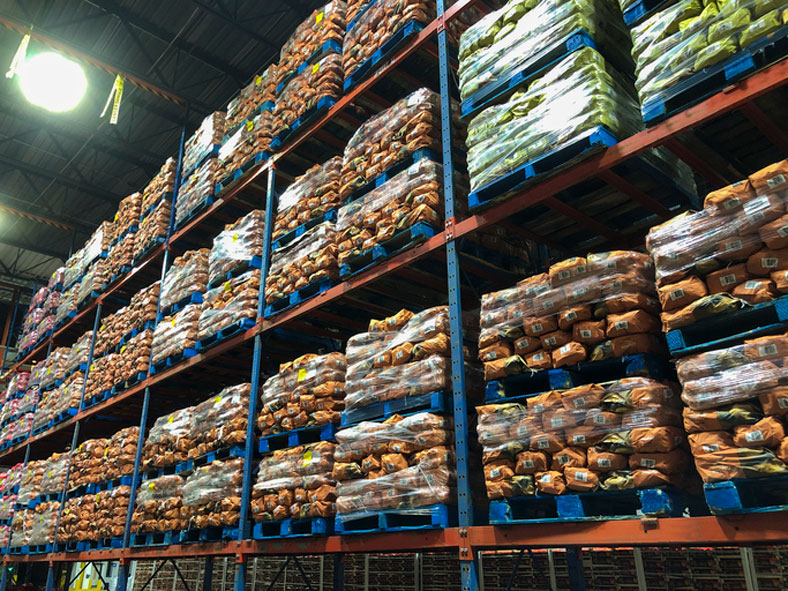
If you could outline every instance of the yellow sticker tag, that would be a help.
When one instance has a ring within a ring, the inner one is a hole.
[[[103,331],[104,329],[105,331],[105,325],[102,324],[99,329],[99,332]]]
[[[223,398],[219,395],[218,394],[215,398],[215,404],[217,404],[221,403],[222,399]]]
[[[47,374],[51,374],[52,369],[50,368],[52,367],[48,367],[47,370]]]
[[[231,287],[231,283],[232,282],[228,281],[224,284],[224,291],[226,292],[230,292],[232,288]]]
[[[262,75],[258,75],[255,79],[255,85],[259,86],[262,82]]]
[[[305,379],[306,377],[307,372],[305,368],[303,368],[298,370],[297,381],[299,382]]]
[[[119,216],[119,212],[116,212],[114,216],[114,217],[113,221],[117,221]]]
[[[52,473],[51,469],[48,473],[48,478],[51,479],[52,477]]]
[[[318,64],[314,64],[312,68],[312,72],[313,74],[317,72],[319,70],[320,66],[319,62]]]
[[[94,371],[94,364],[92,363],[89,368],[89,371]]]
[[[100,501],[100,494],[97,493],[95,498],[95,502],[98,504]]]
[[[104,457],[108,457],[108,454],[109,448],[106,448],[104,452]]]
[[[306,466],[312,461],[313,457],[312,450],[308,450],[304,453],[303,458],[303,466]]]
[[[174,416],[170,416],[168,420],[168,423],[173,423],[174,421]]]
[[[320,11],[316,16],[316,24],[317,24],[321,23],[324,17],[324,12]]]
[[[64,510],[64,514],[68,514],[70,513],[70,509],[68,508],[67,508]]]
[[[235,233],[232,237],[232,241],[235,242],[239,239],[239,237],[238,233]]]
[[[125,345],[121,347],[120,351],[121,355],[126,350],[126,346]]]
[[[155,487],[155,482],[153,481],[152,480],[149,484],[149,490],[153,491]]]
[[[176,319],[174,318],[173,319],[172,317],[171,324],[174,328],[176,325]]]
[[[250,120],[246,122],[246,126],[247,130],[252,131],[254,127],[254,122],[251,120]]]

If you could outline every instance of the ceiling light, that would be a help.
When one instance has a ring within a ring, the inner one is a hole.
[[[28,57],[25,61],[19,73],[19,81],[22,92],[29,102],[53,112],[61,112],[70,111],[78,105],[87,90],[87,80],[84,72],[80,65],[58,53],[47,52]]]

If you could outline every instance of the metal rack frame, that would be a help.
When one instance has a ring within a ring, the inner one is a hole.
[[[539,203],[549,203],[556,194],[591,178],[601,178],[647,208],[655,205],[619,180],[610,169],[658,145],[682,152],[676,137],[724,114],[740,109],[780,150],[788,149],[788,141],[778,129],[764,129],[762,114],[752,101],[788,83],[788,60],[777,63],[673,117],[567,169],[562,173],[537,182],[510,198],[463,220],[456,219],[451,134],[452,66],[449,53],[447,24],[478,0],[460,0],[447,10],[444,0],[437,0],[437,18],[328,112],[183,227],[174,231],[176,188],[167,238],[128,274],[12,367],[11,371],[49,354],[54,343],[85,327],[91,319],[95,331],[105,303],[131,289],[161,260],[161,278],[169,267],[174,245],[239,195],[264,181],[266,224],[257,320],[253,328],[147,379],[115,397],[80,412],[64,422],[0,454],[7,461],[23,454],[25,463],[29,460],[32,445],[73,426],[72,450],[76,445],[83,422],[142,394],[139,438],[123,547],[117,550],[25,555],[4,555],[0,561],[5,566],[47,563],[47,591],[53,591],[60,567],[78,562],[119,561],[118,591],[126,591],[129,567],[133,561],[206,557],[205,581],[210,581],[213,557],[235,556],[235,591],[244,591],[248,558],[260,555],[332,555],[334,559],[334,590],[343,589],[342,555],[352,553],[380,553],[400,551],[449,551],[459,553],[463,591],[479,590],[476,558],[482,549],[567,547],[573,591],[585,588],[576,550],[581,546],[751,545],[788,541],[788,513],[597,522],[520,525],[501,527],[474,524],[468,461],[468,411],[463,360],[461,270],[458,244],[461,238]],[[265,336],[278,327],[308,316],[320,308],[428,255],[445,252],[450,319],[453,398],[456,447],[459,525],[455,528],[358,536],[337,536],[256,541],[249,539],[254,428]],[[445,219],[444,232],[328,290],[325,294],[268,319],[263,318],[265,284],[271,253],[277,163],[307,141],[412,54],[436,37],[439,70]],[[251,389],[240,521],[242,536],[240,541],[147,548],[130,548],[130,522],[140,475],[141,456],[152,396],[152,388],[178,374],[244,345],[252,344]],[[696,158],[687,157],[688,163],[712,184],[725,184],[725,179]],[[178,159],[178,186],[186,132],[184,125]],[[6,567],[0,577],[0,591],[5,591],[10,576]],[[89,354],[92,360],[94,337]]]

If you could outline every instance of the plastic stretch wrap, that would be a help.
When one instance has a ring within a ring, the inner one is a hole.
[[[23,414],[32,413],[35,409],[40,397],[40,391],[38,387],[34,387],[28,389],[22,396],[4,403],[0,412],[0,423],[4,423],[15,417],[18,418]]]
[[[136,192],[121,200],[116,213],[109,229],[110,242],[116,241],[133,227],[138,225],[141,215],[142,203],[143,199],[142,194]]]
[[[99,358],[95,359],[88,372],[85,399],[87,400],[117,386],[123,389],[124,383],[137,378],[138,374],[146,373],[148,369],[153,338],[153,332],[150,328],[130,339],[117,353],[113,352]]]
[[[63,542],[74,541],[80,542],[88,540],[94,541],[122,537],[124,532],[131,490],[131,486],[121,486],[109,490],[70,499],[66,501],[60,520],[58,532],[58,540]]]
[[[238,96],[231,100],[227,107],[226,118],[226,131],[230,130],[236,125],[248,118],[257,107],[266,102],[275,102],[275,96],[277,64],[272,64],[261,74],[255,77],[246,87],[242,88]]]
[[[401,29],[410,22],[417,22],[425,26],[435,18],[435,3],[425,0],[376,0],[356,21],[352,29],[345,34],[343,49],[343,61],[345,76],[349,76]]]
[[[69,490],[74,490],[84,485],[91,484],[96,484],[106,479],[104,467],[108,444],[108,439],[91,439],[79,444],[72,454],[68,485]]]
[[[450,504],[456,501],[456,483],[453,428],[451,419],[428,413],[418,413],[405,418],[396,415],[383,422],[366,422],[338,432],[333,474],[337,481],[337,512],[341,514],[386,509],[412,508],[436,504]]]
[[[197,292],[204,293],[207,287],[209,272],[209,261],[211,250],[204,248],[197,250],[191,250],[176,258],[164,278],[161,289],[161,309],[164,310]]]
[[[496,498],[543,493],[554,494],[636,488],[650,488],[668,485],[683,487],[691,485],[689,474],[690,457],[686,450],[686,436],[681,426],[681,404],[677,387],[646,378],[626,378],[612,382],[585,385],[562,391],[550,391],[520,402],[478,406],[478,436],[483,449],[484,474],[489,498]]]
[[[568,366],[587,360],[592,361],[640,353],[665,353],[658,316],[660,308],[653,276],[654,266],[648,255],[630,251],[612,251],[568,259],[552,265],[547,273],[529,277],[512,288],[483,295],[480,318],[479,359],[485,363],[485,380],[490,380],[532,371]]]
[[[685,0],[661,10],[630,30],[633,45],[632,54],[636,63],[636,85],[643,103],[666,98],[671,87],[697,72],[719,63],[773,33],[788,23],[788,12],[782,0],[734,0],[726,2],[702,2],[698,0]]]
[[[208,282],[210,283],[223,276],[241,263],[249,261],[256,256],[261,257],[263,248],[265,217],[265,210],[254,210],[227,227],[214,238],[208,261]]]
[[[188,476],[183,487],[183,508],[188,523],[187,527],[200,529],[215,526],[230,526],[238,524],[240,514],[244,460],[240,458],[226,460],[218,460],[198,468]]]
[[[215,288],[208,290],[205,294],[199,318],[197,339],[202,340],[217,333],[221,330],[237,323],[244,319],[255,320],[257,316],[257,312],[260,283],[260,269],[252,269],[239,276],[227,281]]]
[[[0,497],[0,520],[6,520],[11,519],[14,510],[14,506],[17,501],[17,497],[15,494],[3,495],[5,496]]]
[[[82,364],[87,364],[89,356],[91,342],[93,335],[93,331],[88,329],[68,350],[63,365],[63,372],[64,376],[74,371]]]
[[[146,217],[147,212],[161,200],[165,194],[171,194],[174,192],[177,169],[177,161],[172,157],[169,156],[158,172],[148,184],[143,192],[141,204],[141,218]]]
[[[0,492],[5,496],[12,494],[15,494],[13,489],[21,484],[23,474],[25,467],[22,463],[18,463],[13,466],[2,473],[0,473]]]
[[[105,457],[102,467],[104,479],[109,480],[132,474],[134,466],[138,444],[139,432],[139,427],[134,426],[123,429],[117,432],[109,439],[105,453]]]
[[[705,483],[740,478],[751,478],[788,473],[788,439],[785,432],[785,418],[788,413],[788,389],[783,385],[788,377],[788,368],[785,363],[788,351],[788,336],[783,334],[747,340],[744,344],[682,358],[677,363],[677,372],[683,387],[682,398],[685,404],[683,418],[697,469]]]
[[[31,374],[30,372],[18,371],[13,374],[6,387],[5,394],[5,400],[8,400],[23,392],[27,389],[30,382]]]
[[[66,454],[55,454],[44,460],[31,461],[23,468],[18,496],[18,503],[25,505],[43,494],[52,494],[62,492],[65,482],[65,476],[70,457]]]
[[[119,240],[111,249],[104,263],[104,270],[108,282],[114,277],[119,276],[125,267],[130,267],[133,259],[135,245],[137,240],[136,233],[129,233]]]
[[[68,286],[77,280],[84,271],[87,264],[85,260],[85,248],[83,247],[70,256],[65,263],[64,285]],[[108,232],[109,230],[109,222],[105,222]]]
[[[346,24],[345,18],[346,6],[342,0],[334,0],[316,9],[300,24],[282,47],[277,72],[277,84],[296,71],[299,67],[325,44],[331,41],[341,45],[345,34]]]
[[[519,0],[513,0],[499,10],[487,15],[465,32],[460,40],[460,64],[459,71],[461,99],[465,99],[486,86],[504,79],[532,60],[541,50],[583,28],[598,42],[618,52],[616,63],[630,63],[628,33],[614,0],[547,0],[523,2]]]
[[[70,409],[78,409],[80,405],[84,381],[84,374],[80,371],[76,371],[65,379],[65,381],[54,389],[42,393],[41,399],[36,409],[33,421],[33,428],[41,427],[53,420],[62,413]]]
[[[65,362],[68,357],[70,349],[64,347],[60,347],[50,352],[46,359],[35,366],[34,371],[40,376],[38,379],[39,385],[42,390],[46,389],[54,384],[56,380],[65,377]]]
[[[76,311],[76,296],[79,288],[79,284],[75,284],[67,290],[62,295],[55,314],[55,324],[58,324],[66,319],[70,313]]]
[[[339,423],[340,413],[344,408],[346,363],[344,353],[331,353],[326,355],[318,355],[308,354],[281,365],[278,374],[268,379],[262,387],[261,411],[256,422],[263,436],[309,426],[330,423]]]
[[[340,198],[343,200],[400,161],[419,149],[428,148],[440,151],[440,97],[433,91],[423,88],[402,99],[386,110],[368,120],[354,133],[344,151],[341,179]]]
[[[189,407],[158,418],[151,429],[144,443],[142,453],[142,469],[144,470],[172,465],[176,463],[186,461],[188,457],[188,450],[192,447],[190,435],[194,408]]]
[[[194,407],[191,416],[188,437],[191,445],[187,451],[188,458],[196,458],[213,451],[230,447],[244,445],[246,440],[247,420],[251,384],[243,383],[233,386],[229,386]]]
[[[294,181],[279,198],[272,240],[276,240],[292,230],[314,218],[322,216],[326,212],[340,204],[339,192],[342,161],[341,157],[335,157],[320,165],[315,165]]]
[[[12,547],[41,545],[53,542],[57,525],[57,520],[60,510],[60,502],[43,502],[32,509],[26,509],[15,513],[12,524],[11,543]]]
[[[604,126],[618,137],[627,137],[638,131],[642,126],[636,102],[628,93],[620,75],[608,65],[600,54],[591,48],[584,48],[563,58],[541,77],[535,80],[525,89],[519,90],[502,104],[488,107],[473,118],[468,125],[467,156],[472,190],[478,189],[507,174],[537,157],[563,145],[595,127]]]
[[[707,317],[741,307],[746,303],[757,304],[788,294],[788,215],[785,210],[788,199],[788,159],[769,166],[755,173],[745,180],[708,194],[702,211],[685,213],[650,229],[645,243],[655,262],[659,295],[664,311],[662,318],[664,331],[676,329]]]
[[[140,221],[139,229],[135,236],[135,240],[132,255],[135,260],[149,250],[156,242],[157,238],[163,239],[166,237],[170,220],[172,203],[168,200],[163,200],[155,206],[153,210]]]
[[[269,273],[267,278],[265,295],[267,303],[271,303],[315,282],[328,278],[337,279],[339,275],[337,255],[335,223],[323,222],[286,245],[272,253]]]
[[[217,183],[239,169],[254,156],[263,152],[269,152],[272,138],[272,127],[273,117],[271,111],[263,111],[248,120],[230,135],[226,137],[224,142],[218,153],[218,166],[216,174]]]
[[[369,332],[355,335],[348,340],[346,352],[347,364],[345,405],[348,409],[390,400],[451,389],[450,364],[450,336],[448,307],[435,307],[416,314],[406,310],[381,321],[371,320]]]
[[[326,97],[337,100],[343,95],[343,80],[342,57],[337,53],[329,53],[303,71],[288,82],[278,97],[273,113],[272,130],[274,137],[286,130],[300,117],[315,107],[321,99]]]
[[[197,165],[201,158],[207,154],[213,145],[221,145],[225,132],[225,113],[221,111],[216,111],[205,118],[198,129],[194,133],[186,142],[182,161],[182,171],[185,173],[191,171]],[[180,202],[181,198],[182,187],[177,200]]]
[[[0,547],[5,548],[9,546],[11,538],[11,526],[5,525],[0,526]]]
[[[105,259],[97,259],[88,269],[79,284],[73,304],[77,307],[84,302],[97,296],[104,288],[108,282],[110,277],[107,273],[107,267]]]
[[[175,217],[175,224],[179,226],[195,208],[207,198],[214,194],[219,172],[219,164],[217,159],[213,158],[208,160],[189,176],[183,179],[177,198]]]
[[[425,222],[438,229],[443,221],[442,166],[428,160],[420,160],[379,187],[371,191],[361,198],[344,205],[339,209],[336,226],[340,264],[352,258],[420,222]]]
[[[335,514],[336,488],[336,480],[333,476],[335,443],[327,442],[314,443],[275,451],[260,460],[257,480],[252,489],[251,511],[253,520],[257,522],[279,520],[288,518],[329,517]]]
[[[0,428],[0,443],[4,443],[12,441],[18,437],[27,438],[32,430],[34,414],[31,411],[22,415],[13,421]]]
[[[131,531],[135,533],[178,531],[185,529],[188,521],[185,508],[183,506],[183,488],[185,481],[180,475],[170,475],[142,482],[137,493],[131,524]]]

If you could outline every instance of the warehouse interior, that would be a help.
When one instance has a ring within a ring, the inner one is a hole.
[[[0,169],[0,591],[324,591],[516,591],[767,591],[788,589],[788,72],[788,0],[179,0],[4,0],[0,10]]]

